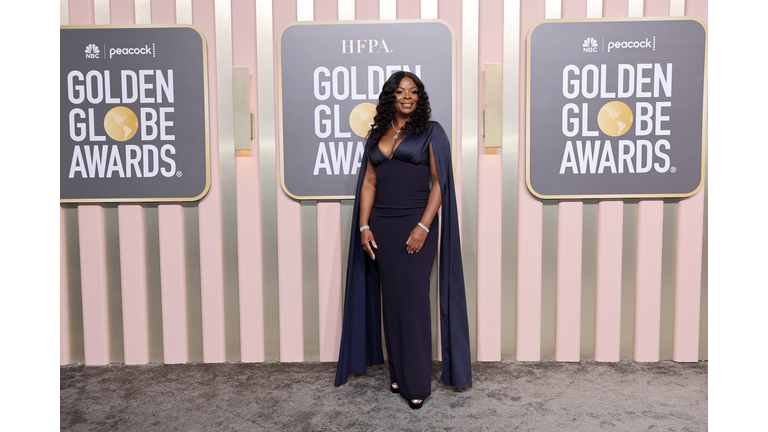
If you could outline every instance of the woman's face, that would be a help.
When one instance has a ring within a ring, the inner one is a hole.
[[[416,109],[418,100],[418,88],[413,80],[406,77],[401,80],[398,87],[395,91],[395,113],[408,118]]]

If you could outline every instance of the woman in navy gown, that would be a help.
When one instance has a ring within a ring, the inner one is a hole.
[[[424,399],[431,394],[431,333],[429,291],[431,270],[438,247],[437,211],[442,207],[440,277],[440,304],[443,357],[443,373],[439,382],[457,387],[471,387],[468,329],[449,139],[440,124],[429,120],[431,112],[428,96],[421,81],[415,74],[403,71],[394,73],[383,85],[373,126],[368,138],[356,195],[347,279],[347,292],[336,386],[346,383],[348,373],[362,373],[368,364],[382,362],[379,322],[379,291],[382,303],[385,342],[389,360],[390,389],[408,399],[411,408],[421,408]]]

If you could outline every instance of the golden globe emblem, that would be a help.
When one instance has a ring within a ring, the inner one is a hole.
[[[370,103],[364,102],[355,107],[350,114],[349,119],[350,126],[356,135],[363,137],[367,136],[373,124],[376,113],[376,105]]]
[[[607,135],[614,137],[621,136],[629,130],[633,122],[633,114],[630,108],[625,103],[618,101],[612,101],[605,104],[600,110],[598,114],[598,124],[601,131]]]
[[[107,134],[111,138],[116,141],[126,141],[132,138],[138,130],[139,124],[137,117],[133,111],[128,108],[122,106],[118,106],[110,110],[106,115],[104,119],[104,127]]]

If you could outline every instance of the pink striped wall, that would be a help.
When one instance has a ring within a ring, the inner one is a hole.
[[[621,200],[602,200],[597,204],[596,257],[582,256],[584,209],[582,201],[563,201],[558,204],[557,223],[555,326],[554,353],[557,361],[580,361],[580,340],[586,337],[581,326],[582,263],[596,262],[595,325],[595,360],[619,361],[622,293],[622,242],[625,207]],[[201,292],[203,361],[225,362],[225,325],[221,171],[218,140],[219,128],[215,0],[192,1],[193,24],[204,33],[207,41],[212,186],[198,206]],[[536,361],[542,358],[542,202],[531,195],[525,185],[525,102],[526,40],[529,29],[544,16],[545,0],[524,0],[521,5],[518,200],[516,360]],[[238,151],[235,161],[236,196],[241,362],[259,362],[265,360],[265,341],[258,139],[251,141],[251,151]],[[501,235],[501,150],[484,148],[484,137],[478,136],[477,360],[491,361],[501,360]],[[678,203],[675,235],[673,348],[672,356],[675,361],[698,361],[700,322],[702,237],[705,189]],[[637,206],[635,266],[633,358],[638,361],[660,361],[662,258],[664,203],[659,200],[641,200]],[[105,216],[101,205],[87,204],[78,206],[78,234],[83,316],[83,340],[86,365],[110,363]],[[129,365],[149,362],[147,276],[145,210],[141,204],[121,204],[118,208],[124,361]],[[158,205],[158,217],[164,363],[189,362],[187,273],[184,210],[178,202]],[[301,219],[300,203],[283,193],[277,171],[277,207],[280,361],[301,361],[305,359]],[[342,281],[341,204],[336,200],[317,203],[317,255],[319,360],[335,362],[341,333]],[[479,2],[478,47],[462,47],[462,0],[440,0],[437,15],[452,27],[456,40],[456,147],[461,146],[462,49],[477,49],[479,72],[488,64],[502,62],[503,8],[509,4],[499,0]],[[258,115],[255,8],[253,0],[231,1],[232,66],[249,66],[251,75],[251,110]],[[67,267],[72,263],[66,255],[67,233],[61,208],[60,364],[72,361],[69,306]],[[296,18],[296,1],[274,1],[272,18],[275,58],[280,31]],[[94,24],[94,0],[69,0],[70,24]],[[176,0],[151,0],[153,24],[176,23]],[[133,0],[110,1],[110,21],[114,24],[135,24]],[[336,0],[314,0],[314,20],[337,21]],[[378,19],[378,0],[355,0],[356,19]],[[562,18],[586,17],[586,0],[575,0],[562,3]],[[604,0],[602,13],[607,17],[628,16],[627,0]],[[397,1],[397,19],[419,19],[420,2]],[[668,16],[669,0],[645,0],[645,16]],[[687,0],[685,13],[707,20],[706,0]],[[458,200],[461,205],[461,157],[455,157]],[[484,81],[481,73],[477,94],[480,111]],[[275,86],[278,70],[274,63]]]

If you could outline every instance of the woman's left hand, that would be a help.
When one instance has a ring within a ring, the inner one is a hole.
[[[421,227],[417,225],[412,231],[406,243],[406,247],[409,254],[418,252],[422,248],[428,234],[426,230]]]

